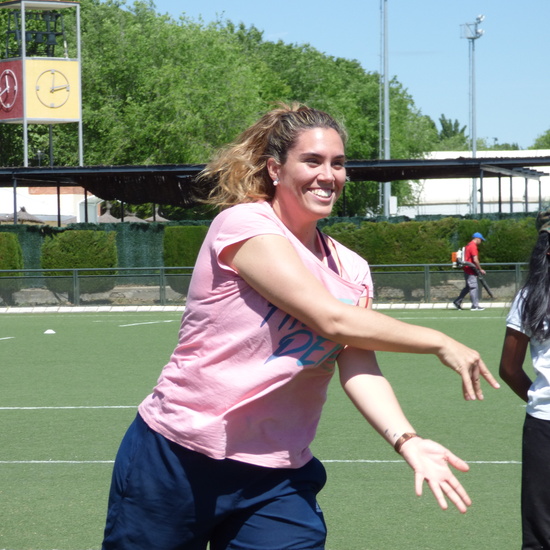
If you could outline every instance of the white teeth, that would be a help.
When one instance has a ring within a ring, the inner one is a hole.
[[[315,195],[325,198],[329,198],[332,194],[332,190],[330,189],[311,189],[310,191]]]

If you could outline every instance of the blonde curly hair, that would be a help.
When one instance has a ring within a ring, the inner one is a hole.
[[[272,200],[275,188],[267,170],[267,160],[272,157],[280,166],[286,162],[288,151],[295,145],[300,133],[306,130],[318,128],[335,129],[345,145],[348,136],[342,124],[338,123],[333,117],[322,111],[297,103],[289,105],[283,104],[265,114],[255,123],[247,129],[232,143],[221,149],[198,176],[198,182],[205,181],[215,184],[208,197],[207,202],[222,208],[241,203],[254,202],[261,200]]]

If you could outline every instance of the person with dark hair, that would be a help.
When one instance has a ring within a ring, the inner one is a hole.
[[[478,247],[485,239],[481,233],[475,232],[472,236],[472,240],[468,243],[464,249],[464,256],[462,262],[462,266],[464,273],[465,285],[460,294],[453,302],[456,309],[462,310],[462,302],[468,292],[472,304],[471,311],[482,311],[485,309],[479,305],[479,293],[478,276],[487,273],[480,266]]]
[[[202,181],[215,183],[210,200],[222,209],[210,226],[193,271],[177,345],[154,390],[139,406],[138,414],[123,439],[114,466],[103,546],[103,550],[205,550],[208,544],[211,550],[322,550],[325,544],[326,526],[316,496],[327,480],[323,465],[310,451],[331,377],[338,370],[342,386],[361,414],[413,468],[416,492],[420,495],[425,480],[442,509],[448,508],[448,499],[464,514],[472,501],[449,467],[466,472],[469,465],[440,444],[418,436],[401,409],[389,383],[381,374],[373,350],[431,354],[460,375],[465,400],[483,399],[480,377],[499,387],[477,352],[436,330],[407,324],[372,310],[373,287],[368,262],[317,229],[317,221],[329,215],[346,182],[345,153],[346,130],[325,112],[299,105],[281,106],[267,113],[213,159],[201,175]]]
[[[507,326],[499,369],[501,377],[520,398],[527,403],[523,432],[522,451],[522,479],[521,502],[523,550],[550,549],[550,543],[550,208],[538,214],[536,225],[539,234],[530,258],[528,276],[513,302],[506,322]],[[524,368],[527,346],[529,345],[535,377],[534,382]]]

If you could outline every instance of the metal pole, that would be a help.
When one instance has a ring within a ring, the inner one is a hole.
[[[77,49],[78,71],[79,95],[79,101],[78,140],[78,150],[79,166],[83,166],[84,161],[83,140],[82,108],[82,95],[81,62],[81,42],[80,5],[76,4],[76,25],[77,33],[76,31]]]
[[[470,118],[471,136],[471,140],[472,158],[476,158],[477,154],[476,114],[475,82],[475,39],[470,39],[470,88],[471,110]],[[477,188],[477,178],[472,178],[472,214],[477,214],[478,209]]]
[[[12,223],[16,224],[18,223],[17,210],[17,180],[14,176],[13,181],[13,214],[14,222]]]
[[[484,20],[484,15],[479,15],[476,19],[474,23],[469,23],[462,25],[464,33],[464,37],[469,40],[470,90],[469,89],[470,101],[470,120],[471,144],[472,158],[476,158],[477,154],[476,116],[475,78],[475,41],[482,36],[484,31],[478,28],[479,24]],[[472,200],[471,204],[472,214],[477,214],[478,209],[477,184],[477,178],[472,178]]]
[[[388,28],[387,5],[387,0],[383,0],[383,17],[384,21],[383,32],[383,39],[384,46],[383,50],[384,60],[384,159],[388,161],[391,157],[390,150],[390,114],[389,91],[389,73],[388,50]],[[384,215],[387,219],[390,215],[391,182],[384,182],[383,187]]]

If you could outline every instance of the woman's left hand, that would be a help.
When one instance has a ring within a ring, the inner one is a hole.
[[[451,471],[450,465],[460,471],[465,472],[469,470],[468,464],[437,442],[419,437],[415,437],[407,441],[401,448],[400,453],[415,472],[415,489],[418,496],[422,495],[423,481],[427,482],[439,505],[444,510],[448,509],[447,497],[461,513],[465,513],[472,502],[466,491]]]

